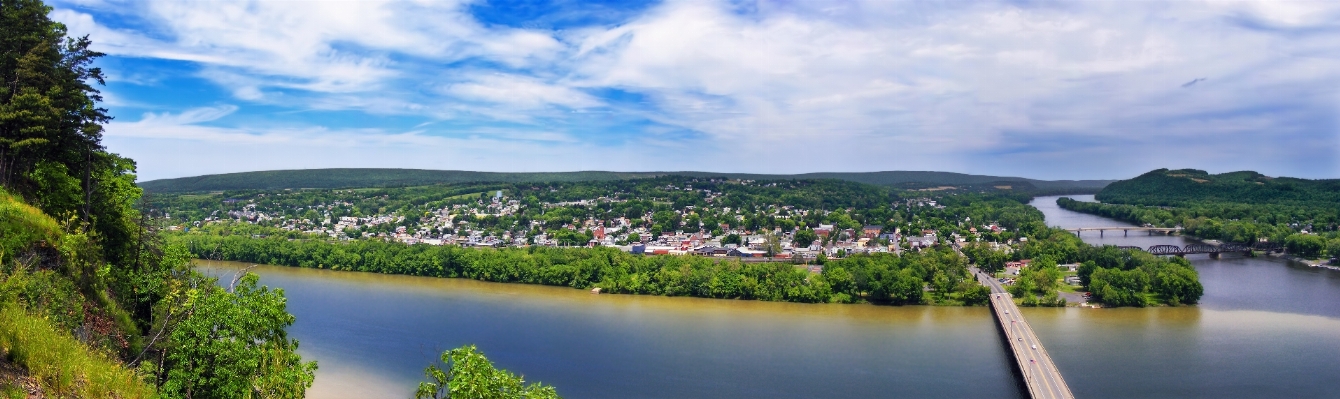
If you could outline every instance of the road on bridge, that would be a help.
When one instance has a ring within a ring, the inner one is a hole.
[[[994,315],[1001,326],[1027,386],[1031,397],[1035,399],[1074,399],[1073,395],[1044,347],[1020,313],[1011,296],[994,278],[974,270],[980,282],[991,289],[991,303]]]

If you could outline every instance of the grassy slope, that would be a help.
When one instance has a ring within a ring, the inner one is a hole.
[[[0,189],[0,264],[6,261],[18,250],[38,242],[53,243],[60,239],[61,231],[59,225],[56,221],[37,208],[29,205],[5,191]]]
[[[0,351],[9,361],[28,370],[28,376],[37,380],[47,397],[120,398],[148,398],[156,396],[152,387],[139,380],[133,372],[122,367],[120,363],[102,354],[90,350],[68,333],[57,329],[44,318],[26,313],[18,304],[0,302]]]
[[[1114,182],[1103,189],[1096,197],[1103,202],[1146,205],[1171,206],[1193,201],[1208,202],[1222,202],[1256,204],[1309,204],[1340,203],[1340,180],[1310,180],[1284,177],[1273,178],[1249,171],[1212,174],[1199,170],[1188,169],[1178,170],[1158,169],[1132,179]]]
[[[671,174],[700,177],[722,177],[761,180],[788,179],[837,179],[877,185],[899,185],[913,183],[940,185],[978,185],[1011,182],[1027,183],[1040,189],[1101,189],[1109,180],[1047,181],[1008,177],[973,175],[946,172],[898,171],[851,173],[815,173],[787,175],[700,172],[692,171],[666,172],[616,172],[594,171],[535,173],[512,173],[403,169],[312,169],[248,172],[156,180],[140,183],[141,188],[154,192],[184,192],[253,189],[385,187],[472,182],[553,182],[614,180],[652,177]]]
[[[108,357],[92,350],[78,341],[68,332],[55,327],[46,317],[29,314],[19,304],[5,298],[5,292],[0,292],[0,353],[6,360],[27,370],[29,376],[38,380],[47,397],[130,398],[154,397],[153,388],[135,378],[135,374]],[[62,234],[59,222],[1,189],[0,191],[0,263],[9,273],[0,272],[0,289],[9,286],[8,282],[23,272],[14,268],[14,254],[34,246],[55,244]]]

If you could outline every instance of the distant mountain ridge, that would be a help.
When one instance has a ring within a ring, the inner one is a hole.
[[[957,186],[1011,186],[1015,189],[1025,189],[1055,191],[1097,192],[1112,180],[1062,180],[1052,181],[1010,177],[976,175],[948,172],[918,171],[845,172],[825,172],[798,174],[769,174],[725,173],[690,171],[642,172],[579,171],[575,172],[489,172],[444,170],[358,168],[283,170],[219,174],[156,180],[141,182],[139,186],[150,192],[185,192],[258,189],[263,190],[310,188],[324,189],[370,187],[389,187],[474,182],[557,182],[618,180],[673,175],[760,180],[801,179],[836,179],[869,184],[915,188],[938,185]]]
[[[1223,202],[1257,204],[1314,204],[1321,203],[1340,204],[1340,179],[1313,180],[1287,177],[1271,177],[1252,171],[1246,171],[1212,174],[1202,170],[1190,169],[1171,170],[1167,169],[1157,169],[1132,179],[1113,182],[1101,190],[1095,197],[1100,201],[1108,203],[1160,206],[1176,206],[1191,202]]]

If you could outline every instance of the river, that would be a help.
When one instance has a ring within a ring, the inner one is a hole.
[[[290,335],[300,340],[303,358],[319,360],[320,368],[308,398],[409,398],[425,367],[445,349],[473,342],[499,366],[554,386],[567,398],[1021,397],[1005,349],[985,308],[818,305],[620,295],[596,295],[565,288],[261,266],[262,284],[285,289],[290,312],[298,317]],[[1271,258],[1245,258],[1228,255],[1219,260],[1191,256],[1207,292],[1200,306],[1139,309],[1032,308],[1023,310],[1078,398],[1199,397],[1211,398],[1340,397],[1331,375],[1340,365],[1340,272],[1310,268]],[[1066,227],[1112,226],[1121,222],[1058,209],[1053,196],[1034,200],[1051,225]],[[1161,236],[1100,237],[1085,232],[1086,242],[1122,245],[1185,244],[1185,238]],[[247,264],[201,261],[202,270],[225,275]]]

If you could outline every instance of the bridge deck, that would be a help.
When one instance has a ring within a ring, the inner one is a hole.
[[[1065,230],[1072,231],[1107,231],[1118,230],[1141,231],[1179,231],[1185,229],[1181,227],[1161,228],[1163,227],[1148,227],[1126,226],[1112,226],[1110,227],[1090,227],[1068,228]]]
[[[982,273],[977,273],[979,281],[991,289],[991,306],[995,317],[1008,343],[1030,394],[1033,399],[1073,399],[1074,397],[1059,371],[1041,343],[1019,311],[1011,297],[997,281]]]

